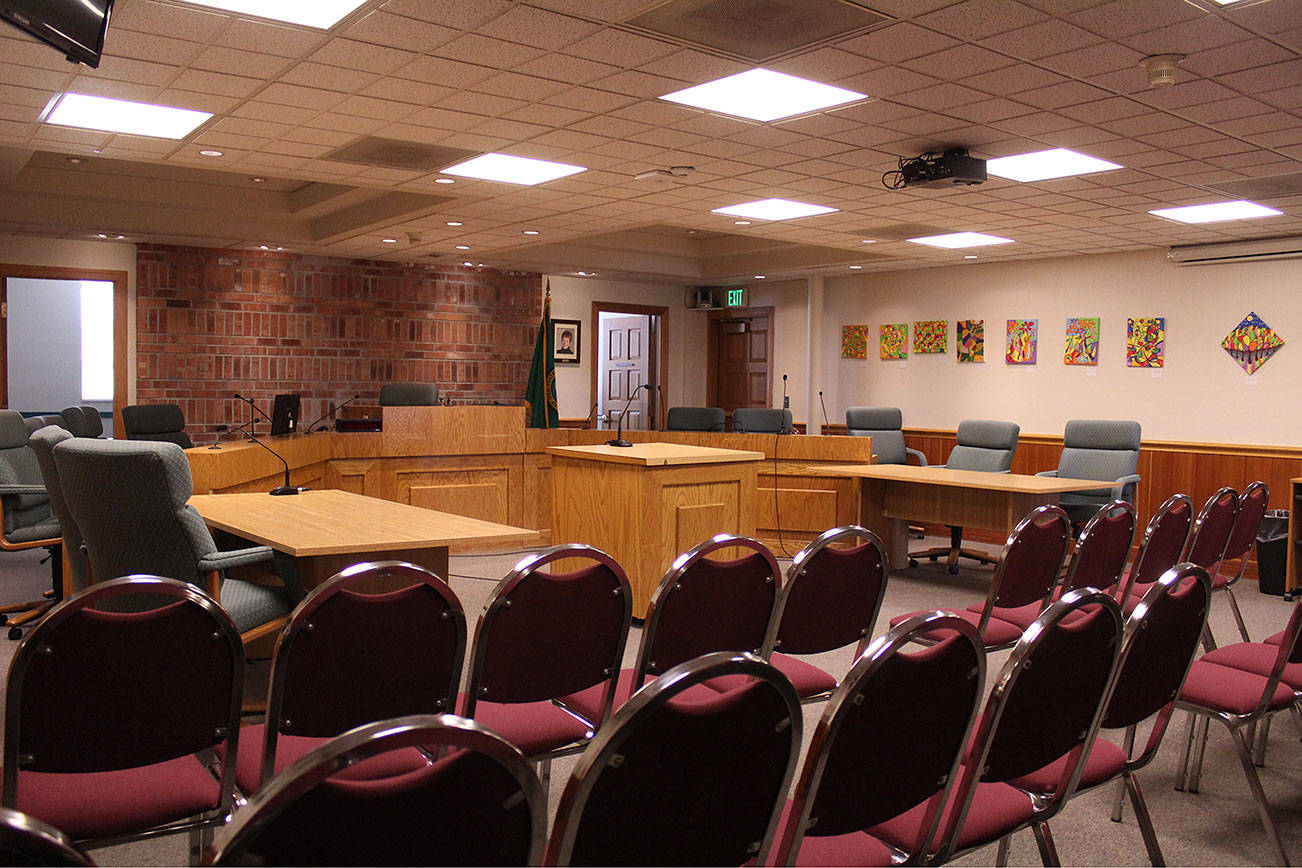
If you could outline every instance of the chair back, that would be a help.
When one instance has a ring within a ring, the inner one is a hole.
[[[179,405],[168,403],[163,404],[131,405],[123,407],[121,413],[126,439],[167,442],[173,443],[183,448],[189,448],[194,445],[185,430],[185,421],[183,413]]]
[[[791,411],[786,409],[754,408],[735,408],[732,417],[732,430],[738,433],[756,433],[791,434],[793,430],[793,420]]]
[[[94,864],[86,852],[77,846],[70,836],[37,818],[10,808],[0,808],[0,864],[6,865],[75,866],[90,866]]]
[[[644,626],[634,675],[633,688],[640,688],[648,676],[654,678],[687,661],[712,652],[750,652],[767,661],[772,649],[780,613],[780,569],[772,553],[758,540],[721,533],[677,557],[652,596]],[[733,547],[751,551],[731,560],[716,560],[710,556]]]
[[[828,530],[798,552],[788,568],[782,594],[781,617],[774,649],[788,654],[809,654],[826,652],[857,642],[861,654],[871,640],[887,584],[887,560],[882,542],[876,535],[862,527],[852,525]]]
[[[986,661],[982,640],[970,622],[938,610],[915,615],[875,641],[857,661],[833,693],[814,732],[797,782],[773,864],[794,865],[803,836],[834,836],[870,828],[928,801],[927,814],[919,828],[921,836],[909,850],[910,857],[926,854],[957,772],[982,693]],[[909,643],[924,636],[938,642],[921,650],[907,651]]]
[[[1078,539],[1062,586],[1066,590],[1090,587],[1106,591],[1113,591],[1124,573],[1137,524],[1136,508],[1128,502],[1117,499],[1104,506],[1087,522]]]
[[[55,426],[63,428],[67,427],[65,422],[62,416],[57,414],[40,415],[30,416],[23,419],[28,435],[43,427],[50,426]]]
[[[1235,526],[1239,505],[1239,494],[1232,488],[1222,487],[1208,499],[1194,524],[1186,550],[1181,558],[1213,572],[1224,557],[1227,546]]]
[[[241,639],[231,619],[217,602],[189,583],[149,576],[133,576],[97,583],[53,608],[16,648],[6,687],[2,800],[8,808],[19,804],[19,772],[88,773],[142,767],[226,745],[220,792],[220,810],[230,812],[245,664]]]
[[[993,609],[999,607],[1016,608],[1047,599],[1059,577],[1071,545],[1071,524],[1065,513],[1056,506],[1045,505],[1036,508],[1018,523],[1004,545],[988,594],[978,628],[983,635]]]
[[[678,665],[629,698],[583,752],[563,792],[547,850],[548,865],[718,865],[765,864],[798,755],[801,736],[800,702],[786,676],[752,655],[721,652]],[[718,694],[711,690],[686,693],[691,687],[725,675],[741,684]]]
[[[28,444],[30,433],[21,414],[16,410],[2,409],[0,413],[0,483],[43,486],[43,477],[35,454]],[[23,532],[46,523],[55,537],[59,537],[59,528],[52,521],[52,509],[47,494],[41,490],[28,493],[3,495],[3,534],[8,542],[23,542],[28,535],[35,539],[41,538],[40,534],[34,535]]]
[[[1057,471],[1058,477],[1085,479],[1113,480],[1136,473],[1140,447],[1141,425],[1134,421],[1108,420],[1068,420],[1064,432],[1064,445]],[[1062,493],[1060,503],[1070,506],[1105,502],[1112,497],[1111,489],[1106,488],[1089,491]],[[1133,486],[1123,493],[1123,499],[1133,500]]]
[[[1223,554],[1223,560],[1240,560],[1239,568],[1233,578],[1237,579],[1242,574],[1247,562],[1247,556],[1255,539],[1268,507],[1269,497],[1269,487],[1263,482],[1258,480],[1249,484],[1240,495],[1237,516]]]
[[[1017,446],[1020,427],[1015,423],[991,420],[963,420],[957,430],[956,445],[949,454],[945,467],[955,469],[994,472],[1005,472],[1010,469]]]
[[[70,406],[61,411],[61,415],[64,425],[74,436],[85,437],[100,437],[103,433],[103,423],[99,412],[96,408],[86,405]]]
[[[304,756],[259,790],[219,836],[204,864],[334,865],[540,865],[546,834],[546,795],[532,767],[513,745],[471,720],[446,714],[410,716],[372,723],[347,732]],[[375,756],[419,747],[444,757],[428,766],[393,777],[364,780],[336,777],[337,773]]]
[[[1104,710],[1106,692],[1112,682],[1121,650],[1122,622],[1119,606],[1110,595],[1092,589],[1072,590],[1048,607],[1022,635],[1000,673],[979,718],[954,796],[955,810],[948,811],[937,864],[952,855],[978,783],[1008,781],[1028,775],[1067,756],[1054,790],[1037,807],[1037,813],[1055,811],[1074,791],[1088,746],[1092,744]]]
[[[726,413],[721,407],[691,407],[683,406],[669,408],[666,417],[666,430],[675,431],[720,432],[725,431]]]
[[[280,635],[273,656],[267,707],[267,730],[262,768],[265,782],[274,771],[278,736],[332,737],[366,723],[413,714],[448,712],[455,708],[465,654],[467,626],[461,604],[448,585],[431,571],[409,563],[391,561],[354,564],[315,589],[297,606]]]
[[[201,582],[198,562],[217,548],[199,513],[186,503],[193,492],[189,464],[182,449],[174,443],[73,438],[57,444],[53,452],[69,510],[84,538],[91,570],[97,581],[138,573],[163,575],[191,582]]]
[[[902,428],[902,414],[899,408],[891,407],[872,407],[856,406],[846,408],[846,421],[847,433],[854,436],[869,436],[873,438],[873,450],[877,457],[877,463],[886,464],[906,464],[907,453]]]
[[[382,406],[430,406],[439,404],[439,390],[436,384],[429,383],[386,383],[381,386],[378,403]]]
[[[612,557],[591,546],[566,543],[525,557],[502,579],[488,599],[476,625],[464,716],[473,717],[475,705],[480,700],[503,703],[531,702],[561,697],[604,683],[601,711],[597,724],[609,714],[631,622],[632,596],[626,573]],[[550,572],[546,568],[564,561],[587,561],[567,572]]]
[[[67,562],[72,572],[72,584],[77,591],[89,585],[91,579],[88,559],[84,550],[84,541],[80,530],[69,510],[52,450],[57,444],[74,436],[70,431],[56,426],[46,426],[32,434],[28,442],[36,458],[54,516],[58,520]]]
[[[1188,495],[1177,493],[1168,498],[1153,514],[1148,524],[1136,558],[1127,576],[1125,585],[1119,599],[1127,599],[1133,587],[1152,584],[1164,573],[1179,562],[1187,544],[1194,518],[1194,507],[1192,499]]]

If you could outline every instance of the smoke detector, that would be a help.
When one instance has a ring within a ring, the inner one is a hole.
[[[676,179],[686,178],[695,171],[694,166],[674,166],[667,169],[656,169],[644,171],[635,175],[635,180],[639,182],[648,182],[660,184],[666,184]]]
[[[1139,63],[1145,68],[1148,75],[1148,83],[1150,88],[1159,88],[1171,86],[1176,83],[1178,69],[1178,65],[1186,56],[1182,54],[1160,54],[1146,57]]]

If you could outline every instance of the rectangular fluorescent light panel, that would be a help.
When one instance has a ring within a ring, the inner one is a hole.
[[[1238,200],[1225,202],[1150,210],[1150,214],[1184,223],[1195,224],[1257,218],[1282,215],[1281,211],[1246,200]]]
[[[959,249],[973,247],[1013,243],[1012,239],[975,232],[961,232],[906,239],[911,243],[947,249]]]
[[[50,124],[117,133],[175,139],[181,139],[212,117],[212,113],[152,104],[74,93],[66,93],[59,97],[46,115],[45,121]]]
[[[737,205],[713,209],[711,213],[723,214],[751,219],[776,221],[835,212],[839,209],[777,198],[771,198]]]
[[[661,99],[710,111],[766,122],[838,106],[868,98],[865,94],[762,68],[758,68],[661,96]]]
[[[585,167],[495,153],[489,153],[441,170],[444,174],[448,174],[471,178],[524,185],[534,185],[586,171]]]
[[[366,0],[182,0],[190,4],[327,30],[363,4]]]
[[[1030,182],[1121,169],[1121,165],[1062,148],[1056,148],[1023,154],[986,160],[986,169],[989,174],[1021,182]]]

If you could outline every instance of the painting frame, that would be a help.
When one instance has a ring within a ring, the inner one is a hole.
[[[553,336],[552,349],[552,360],[555,365],[579,365],[581,361],[581,332],[582,324],[580,320],[552,319]],[[563,336],[569,333],[569,341],[567,346],[563,340]]]

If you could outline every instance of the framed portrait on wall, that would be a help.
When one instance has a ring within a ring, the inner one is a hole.
[[[570,320],[552,319],[553,333],[553,360],[556,365],[565,364],[579,365],[581,360],[581,322],[576,320]]]

